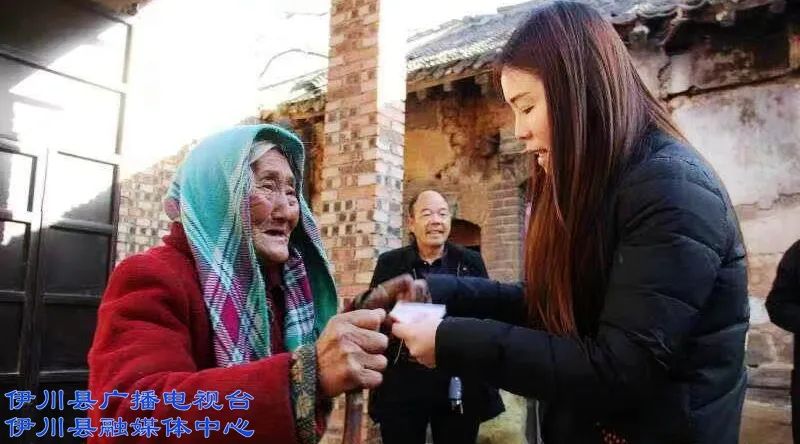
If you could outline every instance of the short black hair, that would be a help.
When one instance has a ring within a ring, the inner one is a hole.
[[[408,205],[408,212],[409,216],[413,215],[413,209],[419,197],[422,192],[419,192],[413,196],[410,201]]]

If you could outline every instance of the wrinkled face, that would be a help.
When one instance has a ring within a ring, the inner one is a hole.
[[[299,217],[299,205],[295,187],[295,178],[287,160],[278,149],[271,149],[251,165],[254,175],[254,183],[250,198],[251,221],[253,230],[255,249],[261,259],[267,266],[283,264],[289,259],[289,236],[298,223]]]
[[[444,198],[438,193],[434,191],[426,191],[420,194],[413,208],[413,214],[410,215],[408,223],[410,231],[415,235],[418,246],[433,247],[439,247],[443,245],[449,236],[451,225],[451,216],[448,204]]]
[[[526,152],[534,152],[538,157],[538,162],[545,170],[549,172],[549,155],[552,147],[551,142],[551,126],[544,85],[540,78],[531,72],[511,67],[504,67],[501,72],[501,84],[504,96],[513,111],[515,119],[515,137],[524,143]]]

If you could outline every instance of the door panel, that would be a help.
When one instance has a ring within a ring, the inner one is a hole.
[[[0,291],[7,291],[22,292],[25,288],[25,282],[27,263],[27,252],[29,244],[29,224],[7,220],[0,220]]]
[[[7,373],[14,373],[18,372],[18,361],[24,305],[22,301],[2,301],[0,304],[0,335],[7,343],[2,347],[0,347],[0,372]],[[3,401],[8,402],[4,398]]]
[[[43,333],[41,353],[41,371],[58,371],[66,369],[79,370],[87,370],[86,357],[93,335],[96,323],[96,305],[70,304],[51,303],[47,304],[45,311],[45,329]]]
[[[106,283],[109,260],[110,241],[109,236],[54,227],[45,229],[43,247],[43,255],[39,257],[43,262],[43,286],[46,293],[57,293],[96,298],[100,296]]]
[[[121,94],[103,87],[60,75],[15,59],[0,57],[0,102],[11,106],[0,106],[0,134],[8,135],[22,142],[39,146],[57,147],[61,150],[95,157],[113,155],[116,151]]]
[[[75,390],[86,389],[88,372],[86,357],[96,325],[97,306],[113,265],[119,195],[118,183],[120,131],[126,94],[125,77],[131,25],[116,15],[99,10],[97,6],[82,0],[0,0],[0,115],[0,339],[0,395],[13,390],[31,390],[40,401],[44,390],[62,390],[70,400]],[[44,418],[64,417],[64,430],[74,425],[74,417],[83,414],[68,407],[62,411],[36,410],[10,411],[4,396],[0,401],[0,421],[12,416],[29,417],[41,427]],[[37,437],[34,430],[17,442],[81,442],[66,433],[64,438]],[[7,425],[3,425],[1,442],[9,441]]]
[[[113,215],[112,194],[115,178],[115,166],[104,163],[59,153],[51,160],[48,170],[48,184],[55,185],[47,187],[44,208],[46,219],[52,222],[66,219],[103,224],[111,224]],[[59,186],[59,184],[69,184],[69,186]]]
[[[5,11],[0,17],[0,38],[9,52],[63,74],[98,83],[115,84],[123,82],[129,26],[116,18],[103,15],[86,4],[61,0],[0,0],[0,10]]]

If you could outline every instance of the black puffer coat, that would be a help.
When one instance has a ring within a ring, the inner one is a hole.
[[[494,386],[543,401],[542,432],[545,443],[603,443],[603,430],[609,431],[631,443],[738,443],[740,417],[746,386],[744,347],[749,318],[745,253],[735,214],[723,185],[703,159],[694,150],[659,132],[647,136],[648,154],[620,182],[614,196],[611,226],[616,240],[596,333],[579,338],[560,337],[526,327],[526,310],[521,286],[501,284],[485,279],[430,275],[427,280],[434,302],[447,304],[450,317],[441,323],[436,338],[437,366],[450,372],[482,379]]]

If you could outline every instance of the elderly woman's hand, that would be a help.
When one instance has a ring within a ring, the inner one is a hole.
[[[410,274],[404,274],[388,280],[387,280],[361,296],[356,302],[356,308],[365,308],[370,309],[381,308],[388,311],[398,300],[414,302],[430,302],[431,298],[425,281],[421,279],[414,280]]]
[[[337,315],[331,318],[316,344],[319,385],[324,396],[333,397],[353,389],[377,387],[382,381],[382,371],[387,367],[387,358],[383,355],[388,343],[387,336],[377,331],[387,315],[381,308],[375,310],[358,310]]]

